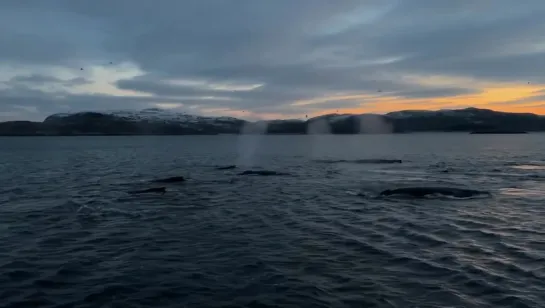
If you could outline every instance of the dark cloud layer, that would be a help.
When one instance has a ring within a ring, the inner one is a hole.
[[[439,75],[460,78],[481,78],[492,81],[545,83],[545,43],[542,37],[545,30],[545,1],[530,0],[518,4],[505,0],[379,0],[308,0],[240,1],[164,0],[157,2],[142,0],[27,0],[6,0],[0,3],[0,58],[9,71],[0,70],[0,120],[12,117],[41,118],[49,113],[76,110],[114,108],[136,109],[158,104],[182,104],[203,110],[218,108],[290,115],[329,109],[365,106],[374,97],[389,96],[408,99],[426,99],[476,93],[479,85],[451,84],[432,85],[409,82],[403,75],[422,76]],[[139,69],[138,74],[116,73],[118,63],[128,63]],[[121,90],[137,92],[128,97],[105,88],[104,77],[118,76],[106,82]],[[326,97],[332,97],[314,105],[293,104],[301,101],[318,100]],[[91,67],[105,66],[103,75],[88,72]]]

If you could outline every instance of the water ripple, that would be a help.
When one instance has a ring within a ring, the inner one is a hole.
[[[210,147],[216,144],[228,144],[229,136],[168,138],[89,138],[86,142],[70,138],[11,139],[13,151],[1,150],[2,172],[0,178],[5,185],[0,190],[0,288],[0,300],[8,307],[373,307],[543,307],[545,303],[545,242],[544,238],[545,212],[538,194],[544,182],[538,175],[541,169],[515,166],[539,166],[539,150],[520,153],[498,152],[490,143],[479,150],[418,151],[407,145],[420,142],[407,135],[396,136],[396,143],[373,140],[374,147],[352,148],[350,153],[340,150],[348,139],[342,136],[329,140],[331,149],[323,152],[336,161],[352,161],[395,157],[404,161],[400,164],[323,164],[318,152],[308,153],[310,138],[272,136],[252,157],[253,165],[295,173],[296,177],[236,177],[237,170],[215,170],[212,166],[229,164],[238,160],[237,149]],[[462,185],[492,191],[494,198],[465,200],[431,199],[410,200],[365,198],[351,192],[365,191],[372,195],[383,189],[400,185]],[[147,186],[150,179],[173,175],[187,176],[190,180],[182,184],[169,184],[165,195],[128,196],[127,191]],[[540,143],[532,138],[532,147]],[[43,140],[58,140],[50,144]]]

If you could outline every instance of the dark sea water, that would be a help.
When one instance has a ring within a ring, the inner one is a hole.
[[[545,135],[408,134],[404,135],[316,136],[69,137],[0,138],[0,307],[545,307]],[[461,200],[437,197],[420,199],[374,198],[382,189],[419,185],[466,187],[492,191],[493,197]],[[241,170],[214,170],[215,165],[245,164],[294,174],[280,177],[236,176]],[[167,184],[167,194],[129,195],[127,191],[158,186],[148,183],[152,179],[181,175],[190,178],[185,184]],[[403,164],[366,164],[334,161],[370,158],[403,159]]]

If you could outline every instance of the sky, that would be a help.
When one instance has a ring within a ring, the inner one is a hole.
[[[50,114],[64,112],[160,108],[206,116],[233,116],[248,119],[270,119],[301,118],[330,113],[383,113],[400,110],[465,108],[470,106],[504,111],[545,113],[545,0],[348,0],[182,0],[2,0],[0,7],[0,121],[23,120],[41,121]]]

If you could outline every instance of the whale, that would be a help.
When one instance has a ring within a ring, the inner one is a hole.
[[[230,165],[226,166],[222,166],[216,167],[216,170],[229,170],[234,169],[238,166],[234,165]]]
[[[164,194],[166,192],[166,188],[164,187],[157,187],[155,188],[151,188],[142,190],[130,191],[127,193],[131,194],[135,194],[152,193],[160,193]]]
[[[469,189],[446,187],[404,187],[406,188],[388,189],[383,191],[378,195],[381,196],[402,195],[416,197],[424,197],[428,195],[438,194],[446,196],[461,198],[465,198],[480,195],[491,195],[490,192]]]
[[[173,177],[164,178],[162,179],[152,180],[152,182],[157,183],[173,183],[184,182],[185,180],[186,179],[182,176],[175,176]]]
[[[278,176],[289,175],[289,173],[285,173],[267,170],[247,170],[237,174],[240,175],[251,175],[270,176]]]

